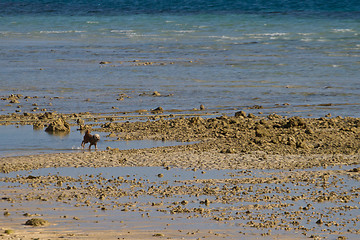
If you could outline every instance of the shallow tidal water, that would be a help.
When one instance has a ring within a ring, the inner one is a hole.
[[[88,151],[89,142],[88,142],[83,150],[81,144],[84,133],[75,129],[75,127],[69,134],[55,134],[46,132],[45,129],[37,130],[30,125],[7,125],[5,126],[0,126],[0,157],[15,156],[62,152],[71,152]],[[107,137],[108,133],[99,133],[99,134],[101,138],[98,144],[98,150],[104,150],[108,147],[113,148],[117,148],[121,150],[136,149],[149,148],[165,146],[174,146],[186,143],[171,141],[136,140],[130,141],[115,141],[114,139]],[[94,146],[90,149],[94,152]]]
[[[232,113],[237,110],[278,114],[321,117],[326,114],[359,117],[360,89],[358,84],[360,51],[359,39],[360,29],[358,13],[359,3],[354,1],[331,3],[319,4],[320,9],[312,9],[313,4],[301,6],[289,4],[273,4],[269,1],[256,2],[248,1],[238,5],[239,1],[202,6],[192,3],[174,6],[175,10],[163,9],[164,5],[156,4],[147,9],[135,4],[134,9],[122,5],[125,1],[118,2],[112,9],[109,5],[116,3],[104,3],[107,9],[93,12],[88,8],[105,6],[92,4],[76,8],[78,1],[60,7],[52,2],[45,7],[54,9],[47,11],[32,1],[22,6],[23,14],[5,3],[0,22],[0,96],[5,97],[11,94],[20,94],[34,98],[28,100],[20,99],[18,104],[0,100],[0,114],[46,110],[62,113],[83,112],[101,113],[130,112],[143,109],[148,110],[162,106],[166,111],[179,110],[186,112],[203,104],[209,112]],[[88,9],[89,14],[79,11],[73,9]],[[157,97],[151,95],[156,90],[162,95]],[[253,8],[252,4],[267,5]],[[253,10],[246,11],[246,4]],[[255,104],[263,109],[254,109]],[[164,11],[156,11],[157,6]],[[337,5],[346,5],[343,9]]]

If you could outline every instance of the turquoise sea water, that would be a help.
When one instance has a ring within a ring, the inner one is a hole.
[[[36,97],[30,100],[19,99],[19,103],[11,104],[6,100],[0,101],[0,113],[27,112],[42,110],[64,112],[102,112],[107,113],[145,109],[149,110],[161,106],[166,110],[180,109],[187,112],[203,103],[209,112],[232,113],[237,110],[244,110],[248,112],[278,113],[283,115],[320,116],[327,114],[360,117],[360,3],[356,1],[303,1],[299,2],[282,0],[264,1],[94,1],[8,1],[0,2],[0,96],[5,97],[11,94]],[[153,91],[161,92],[160,97],[151,96]],[[263,109],[249,109],[255,105],[261,105]],[[100,64],[101,60],[109,64]],[[36,102],[38,110],[33,108]]]

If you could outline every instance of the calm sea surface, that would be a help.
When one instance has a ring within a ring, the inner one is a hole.
[[[343,1],[287,1],[283,0],[257,1],[228,1],[224,0],[206,1],[77,1],[73,0],[53,1],[30,0],[26,1],[2,0],[0,6],[0,96],[5,97],[11,94],[23,94],[18,103],[11,103],[7,100],[0,101],[0,114],[46,110],[64,113],[77,112],[96,112],[107,113],[145,109],[149,110],[160,106],[167,110],[179,109],[185,112],[204,104],[209,112],[230,113],[240,109],[249,112],[277,113],[285,115],[320,116],[327,114],[360,117],[360,2],[355,0]],[[156,90],[162,95],[155,97],[150,95]],[[255,105],[261,105],[264,109],[249,109]],[[25,96],[36,97],[26,101]]]

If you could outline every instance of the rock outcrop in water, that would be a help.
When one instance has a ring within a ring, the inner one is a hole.
[[[26,221],[25,225],[33,226],[37,227],[38,226],[45,226],[49,224],[48,221],[38,218],[33,218],[31,219]]]
[[[150,111],[152,112],[150,113],[157,114],[165,112],[163,111],[165,110],[161,107],[159,107]]]
[[[45,130],[45,131],[50,132],[70,132],[70,125],[62,118],[60,118],[55,121],[49,124],[49,125]]]

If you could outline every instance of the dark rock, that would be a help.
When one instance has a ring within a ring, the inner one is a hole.
[[[244,111],[240,111],[235,113],[235,117],[242,117],[246,118],[247,115],[246,114]]]
[[[253,106],[248,108],[251,109],[263,109],[263,106],[259,105],[255,105]]]
[[[318,219],[320,220],[316,221],[316,224],[323,224],[323,220],[322,219]]]
[[[153,114],[157,114],[165,112],[163,111],[165,110],[161,107],[158,107],[158,108],[151,110],[152,115]]]

